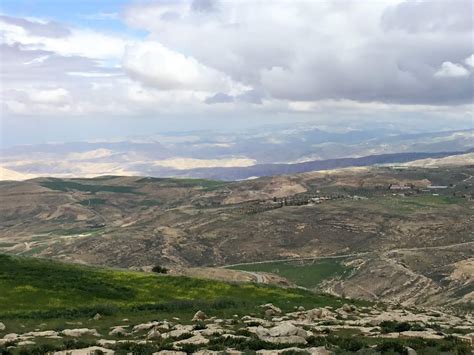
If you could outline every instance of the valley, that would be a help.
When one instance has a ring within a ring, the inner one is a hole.
[[[465,165],[428,168],[412,166],[353,168],[262,178],[237,182],[228,182],[194,179],[175,179],[107,176],[89,179],[39,178],[22,182],[0,182],[1,213],[0,234],[0,251],[9,254],[57,259],[70,262],[149,271],[154,265],[162,265],[175,274],[223,279],[249,280],[287,285],[294,285],[347,297],[405,304],[448,306],[460,309],[471,308],[473,299],[471,263],[474,254],[473,231],[473,166]],[[248,262],[238,271],[225,273],[223,267]],[[265,260],[273,263],[257,264]]]

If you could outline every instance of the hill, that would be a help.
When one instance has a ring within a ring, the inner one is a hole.
[[[460,354],[469,353],[469,342],[474,323],[470,316],[461,316],[424,310],[402,309],[381,304],[375,305],[365,302],[345,300],[327,295],[311,293],[300,289],[285,289],[246,283],[228,283],[114,269],[88,267],[38,259],[0,255],[0,354],[44,354],[62,350],[56,354],[118,353],[149,354],[161,351],[184,351],[178,354],[192,353],[205,349],[226,353],[232,349],[237,354],[248,354],[264,349],[273,353],[310,353],[329,354],[334,352],[366,350],[406,352],[407,346],[422,352],[450,351]]]
[[[349,270],[342,273],[320,272],[321,278],[303,282],[300,286],[323,289],[334,294],[376,301],[382,300],[401,303],[472,307],[472,277],[466,271],[474,253],[473,228],[473,167],[467,166],[431,169],[403,167],[360,168],[270,177],[238,182],[229,182],[192,179],[168,179],[110,176],[91,179],[64,179],[42,178],[19,182],[0,182],[0,251],[11,254],[51,257],[66,261],[145,270],[157,264],[165,266],[178,274],[183,268],[204,267],[220,267],[234,264],[299,260],[310,268],[315,258],[338,257],[332,267],[336,270]],[[247,276],[266,283],[276,278],[258,276],[259,270],[248,270]]]

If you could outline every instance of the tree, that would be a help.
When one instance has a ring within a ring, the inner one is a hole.
[[[152,269],[153,272],[163,274],[167,274],[168,270],[168,269],[159,265],[155,265]]]

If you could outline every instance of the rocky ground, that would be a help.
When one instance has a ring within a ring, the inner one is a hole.
[[[444,349],[445,353],[462,354],[471,353],[474,336],[474,318],[472,314],[458,315],[444,313],[437,311],[380,306],[357,307],[346,304],[337,309],[326,307],[306,310],[298,306],[293,312],[285,313],[272,303],[259,306],[255,313],[242,316],[235,315],[227,319],[217,318],[198,310],[191,321],[179,318],[155,320],[133,325],[127,318],[105,331],[97,331],[106,317],[98,314],[94,317],[98,329],[84,328],[77,322],[73,327],[65,329],[38,329],[20,334],[7,332],[0,341],[0,353],[39,353],[70,354],[146,354],[150,353],[183,355],[187,353],[204,354],[328,354],[359,351],[369,354],[383,353],[387,350],[400,354],[435,353]],[[54,351],[54,346],[43,345],[59,341],[66,344],[68,350]],[[8,331],[8,322],[0,323],[0,334]]]

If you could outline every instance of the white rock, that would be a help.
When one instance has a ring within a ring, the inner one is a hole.
[[[193,326],[191,325],[177,325],[175,330],[162,334],[163,339],[164,338],[168,338],[170,337],[174,338],[182,336],[183,334],[190,333],[193,331]]]
[[[204,345],[209,343],[209,340],[201,335],[199,334],[190,338],[175,342],[174,345],[179,347],[180,346],[185,344],[200,345]]]
[[[19,335],[15,333],[8,333],[10,334],[6,334],[3,338],[3,340],[8,341],[13,341],[19,338]]]
[[[153,329],[150,330],[147,335],[147,339],[156,339],[161,338],[161,333],[157,330],[153,328]]]
[[[54,355],[90,355],[100,351],[105,354],[114,354],[115,352],[109,349],[101,347],[95,346],[90,347],[81,349],[69,350],[54,352]]]
[[[115,326],[117,327],[113,327],[113,328],[108,334],[111,336],[126,336],[129,334],[123,326]]]
[[[48,331],[43,331],[29,332],[22,335],[22,336],[33,337],[56,337],[58,336],[58,332],[50,330],[46,330]]]
[[[274,315],[281,314],[282,312],[282,310],[278,307],[275,306],[271,303],[267,303],[269,304],[260,305],[259,307],[263,308],[267,311],[270,310],[272,311],[270,315]]]
[[[97,331],[96,329],[80,328],[76,329],[66,329],[62,331],[62,334],[66,336],[75,337],[80,337],[86,335],[90,335],[99,337],[100,335]]]
[[[264,337],[260,337],[261,340],[276,344],[307,344],[306,339],[300,336],[293,335],[291,336],[271,337],[272,336]]]
[[[150,322],[136,325],[133,327],[133,332],[144,331],[144,330],[148,330],[157,326],[161,323],[155,321],[154,322]]]
[[[195,321],[204,320],[208,318],[206,314],[200,310],[198,311],[197,311],[192,319],[192,321]]]
[[[5,324],[1,322],[0,323],[0,331],[4,331],[6,328]]]
[[[33,345],[37,344],[33,341],[27,340],[23,340],[25,341],[21,341],[16,344],[19,346]]]

